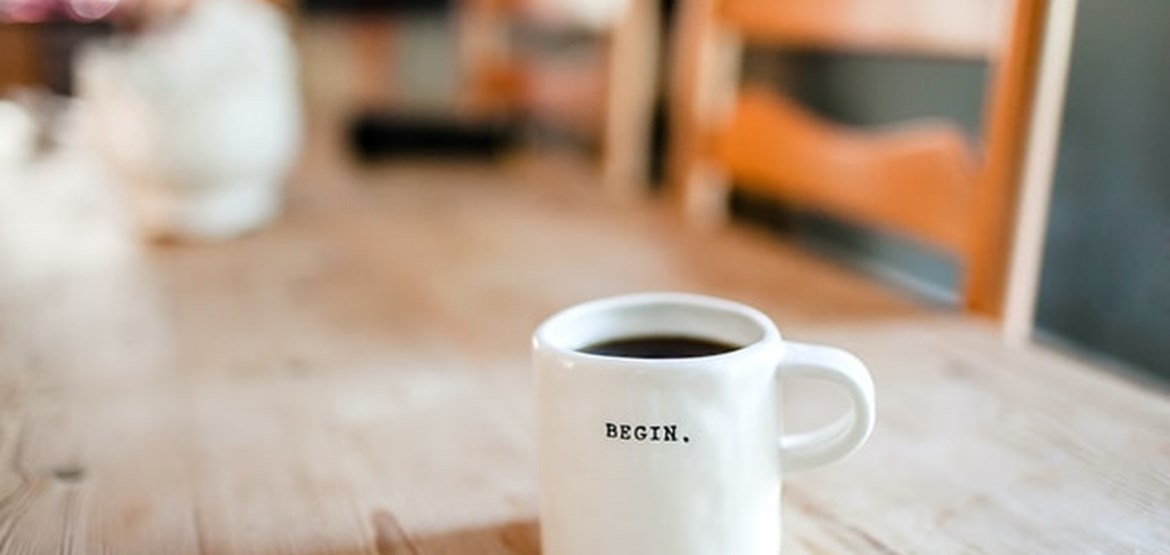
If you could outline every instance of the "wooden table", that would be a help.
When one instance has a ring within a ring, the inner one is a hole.
[[[845,345],[870,363],[881,401],[878,428],[866,448],[838,465],[790,477],[785,485],[785,554],[868,553],[1170,553],[1170,404],[1167,397],[1045,348],[1007,348],[989,325],[912,302],[776,239],[742,229],[706,235],[688,232],[654,208],[604,206],[575,173],[534,166],[387,169],[303,177],[280,224],[242,240],[216,245],[139,246],[108,191],[91,183],[88,172],[50,161],[32,178],[0,180],[0,553],[285,554],[537,554],[532,392],[527,356],[530,329],[558,307],[593,297],[637,290],[682,289],[741,299],[770,313],[791,338]],[[845,403],[833,389],[799,381],[786,388],[792,429],[815,425]]]

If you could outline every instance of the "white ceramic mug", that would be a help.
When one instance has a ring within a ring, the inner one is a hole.
[[[784,341],[774,324],[763,313],[742,304],[704,296],[676,293],[650,293],[609,298],[577,305],[549,318],[534,335],[534,361],[537,377],[541,490],[541,532],[544,555],[776,555],[780,548],[780,490],[782,474],[824,465],[848,454],[865,442],[874,425],[875,404],[872,380],[864,365],[854,356],[837,348]],[[780,437],[778,380],[787,377],[822,378],[844,386],[854,410],[834,423],[809,433]],[[619,338],[656,337],[696,337],[734,346],[734,350],[707,356],[644,358],[586,353],[587,347]]]

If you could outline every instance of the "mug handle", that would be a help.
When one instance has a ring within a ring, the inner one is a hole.
[[[777,379],[800,377],[824,379],[844,386],[850,397],[853,405],[851,412],[832,423],[810,432],[784,435],[780,440],[781,469],[786,473],[810,469],[833,462],[851,453],[864,443],[872,431],[875,421],[875,402],[873,381],[864,364],[855,356],[843,350],[826,346],[798,343],[785,341],[785,353],[777,368]]]

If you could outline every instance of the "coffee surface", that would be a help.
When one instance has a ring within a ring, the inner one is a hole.
[[[582,352],[590,354],[618,357],[655,359],[672,358],[690,358],[716,355],[738,350],[738,346],[710,339],[686,336],[664,335],[617,338],[597,343],[578,349]]]

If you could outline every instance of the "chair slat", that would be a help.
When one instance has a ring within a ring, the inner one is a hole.
[[[859,131],[824,123],[788,98],[757,88],[743,90],[729,123],[713,138],[710,147],[731,177],[747,189],[778,196],[801,206],[853,218],[882,227],[911,234],[959,256],[965,251],[976,165],[961,131],[947,122],[925,121],[881,131]]]
[[[886,53],[971,58],[993,58],[999,43],[999,0],[728,0],[720,3],[719,18],[743,34],[749,43]]]

